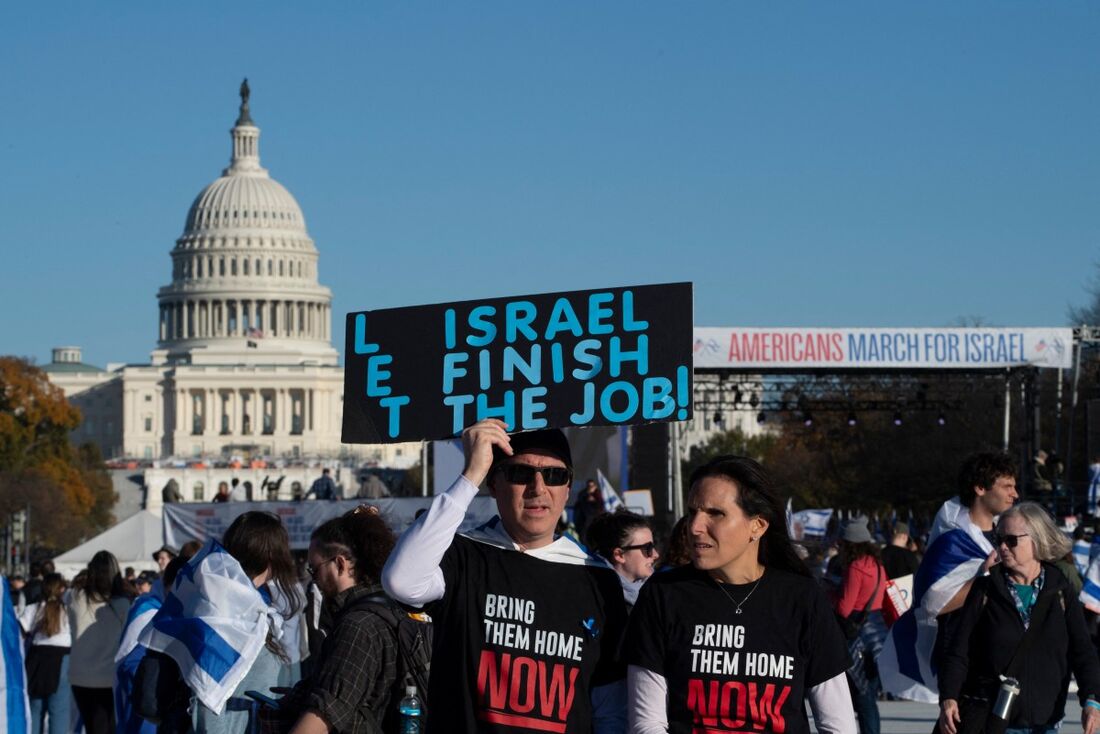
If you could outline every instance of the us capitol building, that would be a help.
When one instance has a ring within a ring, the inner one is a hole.
[[[187,215],[184,230],[171,251],[172,281],[158,290],[158,339],[149,364],[110,365],[106,371],[83,363],[79,347],[57,347],[45,371],[84,415],[84,423],[74,432],[73,440],[97,442],[105,457],[145,460],[236,457],[246,462],[254,458],[375,460],[385,465],[407,465],[417,458],[420,444],[384,446],[341,445],[340,437],[344,374],[331,340],[331,291],[318,281],[318,252],[307,231],[304,216],[295,198],[260,165],[258,128],[250,115],[248,82],[242,83],[240,112],[232,131],[232,154],[229,166],[196,197]]]

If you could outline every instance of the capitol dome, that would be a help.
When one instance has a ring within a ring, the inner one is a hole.
[[[185,226],[185,236],[203,233],[214,234],[220,231],[235,230],[245,227],[273,231],[279,230],[289,234],[304,235],[306,231],[304,218],[296,201],[286,188],[270,177],[266,175],[224,175],[205,188],[194,201],[188,214]]]
[[[296,360],[291,352],[298,352],[302,361],[330,360],[336,357],[331,345],[331,292],[318,281],[318,253],[306,229],[305,219],[296,199],[259,164],[259,129],[251,118],[247,80],[242,84],[239,116],[231,131],[232,149],[230,165],[196,197],[187,214],[184,230],[172,251],[172,283],[157,292],[160,309],[158,348],[166,350],[166,360],[194,362],[199,353],[236,352],[250,359],[264,354],[281,362]]]

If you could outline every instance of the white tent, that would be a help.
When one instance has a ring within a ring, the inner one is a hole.
[[[159,569],[151,555],[163,545],[162,519],[150,510],[142,510],[86,542],[53,559],[57,572],[70,580],[80,571],[85,568],[95,553],[104,550],[111,552],[117,559],[121,570],[130,565],[137,571]]]

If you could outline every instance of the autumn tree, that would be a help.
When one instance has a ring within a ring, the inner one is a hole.
[[[66,399],[62,390],[50,382],[45,372],[19,357],[0,357],[0,524],[14,512],[30,506],[32,543],[50,550],[64,550],[112,524],[111,509],[117,499],[97,449],[92,444],[74,448],[68,436],[82,422],[81,414]]]

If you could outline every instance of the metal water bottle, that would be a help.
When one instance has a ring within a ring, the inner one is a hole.
[[[417,686],[406,686],[406,695],[399,703],[399,710],[401,718],[400,730],[401,734],[421,734],[421,721],[422,707],[421,702],[417,695]]]
[[[1010,720],[1015,704],[1021,691],[1019,682],[1016,678],[1005,677],[1001,676],[1001,685],[1000,685],[995,703],[991,711],[992,715],[997,717],[1006,722]]]

